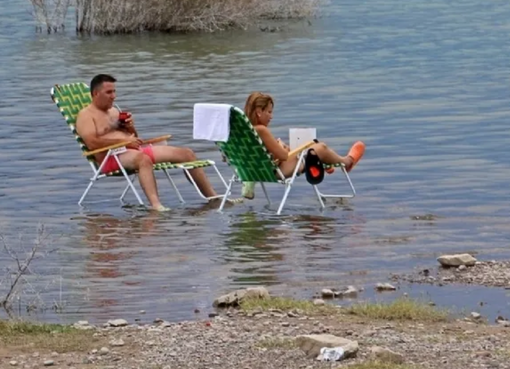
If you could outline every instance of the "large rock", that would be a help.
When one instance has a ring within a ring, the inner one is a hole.
[[[310,357],[317,357],[320,353],[321,348],[325,347],[329,348],[338,347],[342,347],[344,350],[344,358],[356,356],[358,349],[358,342],[339,337],[329,334],[320,334],[318,335],[304,335],[296,337],[296,344]]]
[[[447,267],[458,267],[462,265],[469,266],[474,266],[477,260],[472,255],[468,254],[455,254],[453,255],[443,255],[437,258],[437,260],[442,266]]]
[[[265,299],[271,297],[267,289],[263,287],[252,287],[254,288],[241,289],[222,296],[214,300],[213,307],[217,307],[219,308],[233,306],[237,306],[241,303],[243,299]]]
[[[389,349],[377,346],[375,346],[371,348],[371,353],[374,359],[387,363],[398,364],[403,364],[404,362],[404,356]]]

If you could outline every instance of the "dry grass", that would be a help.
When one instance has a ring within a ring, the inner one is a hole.
[[[261,19],[296,19],[314,17],[323,0],[143,0],[76,0],[76,28],[77,32],[102,34],[121,33],[130,33],[144,31],[184,32],[195,31],[213,32],[230,28],[245,28]],[[69,5],[69,0],[30,0],[34,8],[34,16],[40,24],[48,24],[48,32],[52,29],[50,24],[56,24],[58,28],[62,24]]]
[[[246,312],[261,311],[280,310],[286,312],[294,311],[300,314],[311,315],[327,315],[338,314],[340,313],[340,309],[331,305],[324,305],[320,306],[314,305],[312,301],[297,300],[281,297],[273,297],[268,299],[247,299],[242,301],[240,306],[242,310]]]
[[[78,330],[68,326],[49,324],[37,324],[21,321],[0,321],[0,346],[9,348],[25,352],[33,352],[35,346],[39,350],[48,350],[55,351],[59,353],[74,352],[86,352],[96,347],[101,341],[99,338],[93,337],[93,331],[89,330]]]
[[[423,302],[407,298],[400,298],[390,303],[357,303],[346,309],[347,313],[357,316],[370,319],[386,320],[405,321],[434,322],[442,322],[448,320],[449,312],[446,310],[442,310]]]

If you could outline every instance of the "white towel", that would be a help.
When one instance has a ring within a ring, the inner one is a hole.
[[[229,122],[230,118],[230,110],[232,106],[227,104],[216,104],[198,103],[194,105],[193,128],[193,139],[201,139],[213,141],[219,141],[224,142],[228,141],[230,128]]]

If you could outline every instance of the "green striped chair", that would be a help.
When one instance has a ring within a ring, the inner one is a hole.
[[[91,151],[87,148],[84,142],[78,134],[75,128],[76,119],[79,112],[91,103],[90,88],[84,83],[69,83],[71,84],[55,85],[51,90],[51,96],[75,137],[84,155],[88,161],[93,172],[93,176],[90,178],[89,183],[78,203],[81,206],[92,187],[99,179],[110,177],[124,177],[127,182],[126,186],[120,197],[121,203],[130,188],[132,190],[138,202],[143,206],[143,202],[132,182],[137,178],[137,172],[124,169],[117,158],[121,170],[113,172],[105,173],[101,172],[102,166],[111,155],[116,157],[126,150],[124,143],[97,150]],[[196,160],[198,161],[179,163],[158,163],[154,164],[154,170],[164,172],[172,187],[175,191],[180,201],[185,202],[170,174],[168,170],[177,169],[184,170],[188,178],[202,198],[209,200],[200,191],[197,185],[189,173],[189,170],[198,168],[213,167],[216,171],[225,187],[227,187],[227,183],[217,168],[214,161],[208,160]],[[107,155],[100,165],[97,164],[92,153],[104,152],[107,151]],[[158,142],[158,139],[154,139],[145,141],[148,143]],[[160,137],[160,140],[164,140],[170,137],[170,135]]]
[[[299,155],[298,163],[291,177],[285,178],[272,156],[267,150],[258,134],[242,110],[233,106],[230,110],[230,130],[228,142],[215,142],[226,159],[228,164],[233,168],[234,172],[220,206],[219,211],[223,209],[224,205],[234,183],[260,182],[268,203],[272,204],[264,183],[278,183],[285,186],[285,191],[277,211],[280,216],[295,179],[299,176],[298,169],[304,161],[307,149],[315,143],[313,141],[291,151],[289,155]],[[324,208],[324,198],[346,198],[355,196],[355,189],[343,164],[323,165],[327,168],[339,166],[346,177],[351,189],[352,193],[347,195],[330,195],[321,193],[317,186],[313,186],[321,207]]]

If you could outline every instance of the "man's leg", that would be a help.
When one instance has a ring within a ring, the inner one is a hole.
[[[163,208],[163,207],[159,199],[156,181],[153,170],[153,164],[150,157],[142,152],[137,150],[128,150],[128,152],[119,155],[119,159],[125,169],[137,170],[140,184],[149,202],[154,209],[158,210]]]
[[[195,153],[191,149],[171,146],[157,146],[152,146],[154,158],[157,163],[162,162],[180,163],[197,160]],[[189,171],[202,194],[206,197],[211,197],[217,195],[203,169],[199,168]]]

